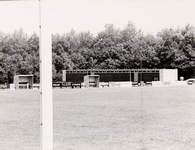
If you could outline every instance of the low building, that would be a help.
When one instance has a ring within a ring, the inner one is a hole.
[[[84,76],[93,74],[94,75],[98,75],[100,76],[99,79],[100,82],[118,82],[127,81],[138,82],[142,81],[146,82],[159,81],[167,82],[176,81],[178,80],[178,70],[176,69],[88,69],[86,70],[82,69],[80,70],[63,70],[63,81],[70,82],[84,82]]]

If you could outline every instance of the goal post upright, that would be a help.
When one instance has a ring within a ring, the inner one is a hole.
[[[41,149],[44,150],[53,150],[53,103],[52,82],[52,47],[51,32],[50,23],[48,1],[50,0],[39,0],[39,4],[40,10],[39,8],[40,18],[40,114],[41,112],[40,116],[41,144]]]

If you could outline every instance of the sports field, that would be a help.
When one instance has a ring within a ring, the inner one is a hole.
[[[109,88],[55,89],[53,90],[54,104],[54,150],[195,150],[195,86],[168,86],[166,87],[143,87],[121,88]],[[39,115],[40,111],[39,90],[18,90],[14,91],[4,90],[0,90],[0,149],[5,150],[40,150],[40,117]]]

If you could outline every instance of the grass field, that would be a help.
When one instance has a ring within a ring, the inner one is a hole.
[[[195,86],[168,86],[166,87],[152,87],[116,88],[80,89],[53,89],[54,105],[54,150],[195,150]],[[40,111],[39,90],[18,90],[16,91],[0,90],[0,149],[5,150],[40,150],[40,130],[39,126],[40,120]]]

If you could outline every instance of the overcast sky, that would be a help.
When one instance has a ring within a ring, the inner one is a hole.
[[[123,29],[129,21],[135,24],[137,29],[141,29],[145,34],[150,33],[154,35],[163,29],[172,27],[176,29],[178,27],[182,28],[189,24],[195,26],[195,21],[194,17],[195,13],[195,0],[50,0],[50,13],[48,13],[52,21],[52,32],[62,34],[68,32],[73,28],[78,32],[85,31],[89,31],[95,35],[99,32],[104,30],[104,27],[106,23],[114,24],[115,27]],[[17,29],[21,27],[29,34],[39,31],[39,2],[40,1],[36,0],[26,1],[0,1],[0,31],[6,32],[12,32]]]

